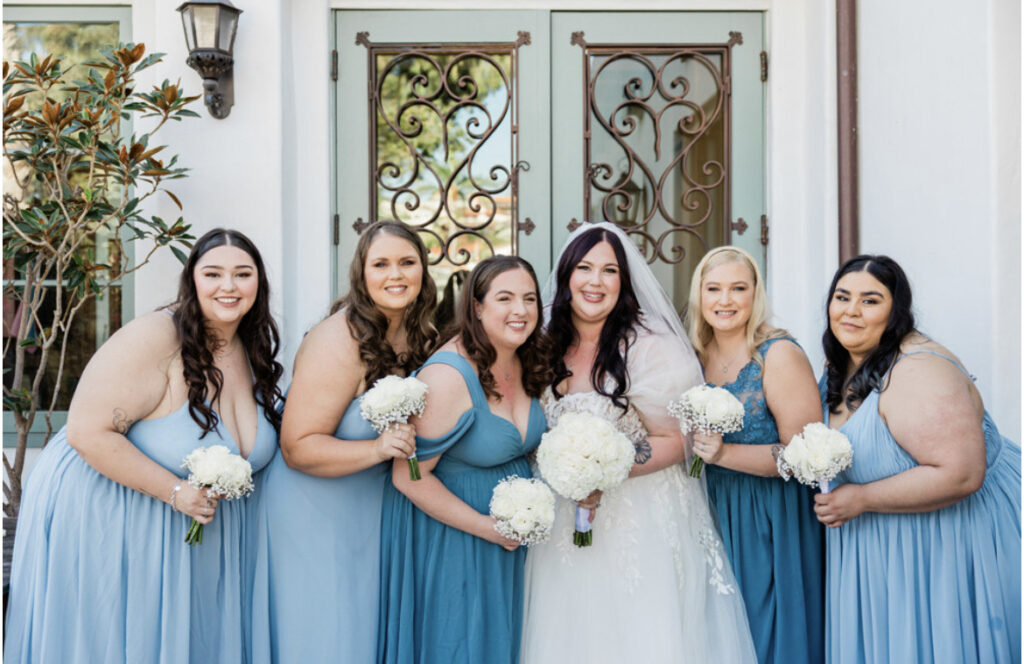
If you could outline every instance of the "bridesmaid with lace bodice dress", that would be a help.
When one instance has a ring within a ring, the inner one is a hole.
[[[864,256],[853,258],[838,270],[830,288],[827,312],[829,325],[823,337],[827,366],[821,385],[826,422],[848,436],[854,450],[852,466],[837,477],[833,492],[815,497],[817,517],[828,527],[827,658],[833,664],[896,663],[1012,663],[1021,661],[1021,452],[1019,446],[1000,435],[968,373],[953,353],[915,330],[910,287],[902,268],[887,256]]]
[[[333,306],[331,315],[314,327],[301,343],[283,415],[281,449],[270,465],[254,508],[252,594],[247,610],[250,620],[250,661],[256,664],[314,664],[320,662],[373,662],[375,657],[378,625],[379,554],[381,507],[392,458],[404,459],[414,451],[414,427],[398,423],[379,435],[360,413],[360,397],[379,377],[409,374],[425,360],[436,336],[430,320],[436,301],[436,289],[427,269],[426,251],[418,235],[397,222],[380,222],[366,229],[358,242],[349,272],[350,292]]]
[[[380,628],[377,657],[378,662],[409,664],[513,664],[518,661],[522,624],[524,547],[498,533],[488,507],[495,486],[508,476],[531,477],[526,455],[537,446],[547,425],[537,399],[549,374],[548,359],[543,350],[539,288],[531,266],[519,257],[495,256],[478,263],[463,288],[454,335],[416,374],[429,388],[425,413],[414,419],[421,479],[412,480],[405,460],[394,461],[391,484],[385,490],[381,536]]]
[[[177,301],[168,308],[138,317],[116,332],[91,358],[74,393],[66,427],[56,434],[39,456],[26,484],[16,537],[5,636],[4,660],[21,664],[138,664],[240,662],[245,658],[243,599],[247,584],[243,574],[249,498],[225,501],[184,481],[183,458],[196,448],[221,445],[249,460],[257,487],[277,445],[277,382],[283,370],[275,360],[278,334],[269,312],[269,288],[259,253],[248,239],[237,231],[214,229],[196,241],[181,278]],[[202,543],[191,547],[184,542],[192,518],[204,524]]]
[[[809,362],[800,347],[784,331],[771,327],[764,286],[756,262],[740,247],[720,247],[706,254],[695,270],[691,287],[688,324],[690,339],[701,360],[707,382],[729,390],[744,406],[743,430],[723,436],[694,433],[694,453],[704,461],[708,491],[744,600],[760,663],[816,663],[824,660],[824,533],[813,512],[813,496],[808,487],[779,478],[774,454],[808,423],[821,421],[817,388]]]

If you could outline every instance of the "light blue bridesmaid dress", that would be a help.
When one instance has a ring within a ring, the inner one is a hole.
[[[955,504],[936,511],[902,514],[865,513],[834,529],[827,529],[827,649],[830,664],[926,664],[984,664],[1020,662],[1021,521],[1021,448],[1001,436],[987,412],[983,421],[986,449],[986,477],[980,490]],[[878,411],[879,392],[873,390],[839,430],[848,436],[854,449],[853,465],[836,478],[836,486],[846,483],[868,483],[889,477],[919,465],[894,439]],[[915,351],[933,354],[953,362],[951,358],[932,351]]]
[[[389,483],[385,490],[382,530],[381,621],[377,660],[383,662],[409,664],[495,664],[517,662],[522,628],[525,546],[509,552],[494,544],[442,523],[423,513]],[[417,454],[422,461],[443,454],[433,473],[455,495],[480,513],[487,513],[494,487],[507,476],[532,477],[525,455],[538,446],[547,423],[538,400],[532,401],[525,440],[511,422],[492,413],[477,375],[466,360],[454,352],[442,351],[431,357],[424,366],[441,362],[459,370],[469,389],[473,403],[449,433],[437,439],[417,438]]]
[[[15,545],[5,637],[4,661],[23,663],[116,664],[240,662],[244,656],[242,603],[243,587],[243,544],[247,536],[246,510],[248,498],[220,502],[214,520],[204,528],[202,545],[190,546],[183,542],[191,519],[162,502],[109,479],[90,467],[68,443],[62,428],[43,450],[30,474],[22,500]],[[142,453],[182,478],[184,457],[196,448],[222,444],[238,454],[238,447],[222,427],[200,439],[201,429],[189,415],[187,403],[169,416],[134,423],[126,436]],[[258,408],[257,436],[248,460],[256,472],[272,458],[278,437],[273,427]],[[262,478],[257,472],[253,480],[258,487]]]
[[[251,662],[258,664],[317,664],[321,662],[369,663],[375,659],[378,615],[380,521],[383,487],[389,479],[390,463],[377,464],[354,474],[332,478],[316,477],[288,467],[279,451],[268,466],[258,498],[253,503],[253,582],[251,599],[246,609],[251,616]],[[379,435],[361,415],[358,396],[349,404],[334,434],[340,446],[354,440],[373,440]]]
[[[709,498],[716,513],[724,544],[741,590],[759,663],[818,664],[824,660],[824,534],[813,510],[813,494],[807,487],[794,481],[786,482],[778,477],[762,477],[708,464],[705,469]],[[744,404],[744,425],[741,431],[724,435],[724,443],[772,446],[780,441],[777,426],[765,400],[762,369],[753,359],[738,372],[735,381],[721,385]],[[764,341],[757,350],[763,360],[776,338]]]

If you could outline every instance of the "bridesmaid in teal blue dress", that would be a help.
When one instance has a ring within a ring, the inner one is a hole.
[[[275,360],[278,333],[269,312],[268,284],[259,255],[249,240],[236,231],[215,229],[196,241],[182,276],[177,302],[164,310],[143,315],[121,328],[94,354],[81,378],[70,407],[67,426],[52,438],[33,466],[23,496],[15,546],[5,636],[4,661],[23,663],[132,664],[238,662],[244,659],[242,600],[247,584],[242,571],[247,529],[247,497],[225,502],[185,482],[184,457],[198,447],[222,445],[250,461],[256,486],[275,449],[280,418],[275,409],[281,366]],[[191,547],[184,542],[192,517],[204,524],[203,543]]]
[[[456,335],[430,359],[417,376],[429,385],[427,410],[416,422],[417,450],[422,479],[413,482],[403,459],[393,462],[392,485],[385,489],[382,527],[380,628],[377,661],[407,664],[464,664],[517,662],[522,627],[525,548],[497,533],[488,506],[495,486],[508,475],[532,476],[525,455],[537,446],[547,425],[538,398],[550,375],[543,348],[538,283],[530,265],[518,257],[496,256],[478,263],[463,289]]]
[[[722,537],[742,593],[759,663],[816,663],[824,661],[824,533],[813,512],[813,495],[804,485],[779,479],[773,453],[808,423],[821,420],[819,398],[810,364],[800,347],[785,332],[767,325],[769,316],[763,284],[756,264],[745,250],[723,246],[708,253],[697,266],[691,286],[688,324],[691,341],[704,367],[705,379],[730,391],[745,407],[743,430],[723,436],[694,434],[694,453],[706,462],[705,473],[709,498],[716,512]]]
[[[279,664],[327,662],[373,662],[376,653],[379,580],[380,505],[393,457],[404,461],[415,449],[412,425],[397,425],[378,435],[360,413],[359,396],[386,374],[407,374],[424,362],[437,335],[429,321],[436,302],[436,288],[426,268],[426,250],[416,234],[396,222],[382,222],[369,227],[360,238],[350,270],[351,291],[334,306],[332,314],[308,333],[296,357],[294,376],[284,409],[281,450],[270,465],[253,509],[252,591],[247,610],[251,617],[249,661],[259,664]]]
[[[837,477],[832,493],[816,496],[816,513],[828,530],[827,654],[831,664],[880,663],[1000,663],[1021,662],[1021,623],[1021,453],[1019,447],[1002,436],[985,410],[972,378],[951,352],[915,330],[908,280],[898,265],[886,256],[858,256],[841,266],[829,291],[829,326],[823,337],[828,368],[821,384],[826,422],[846,434],[854,449],[852,466]]]

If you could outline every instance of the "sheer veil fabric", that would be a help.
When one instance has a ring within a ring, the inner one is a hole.
[[[688,477],[680,463],[630,480],[604,495],[594,523],[594,546],[579,548],[572,545],[574,503],[558,498],[552,536],[547,542],[531,546],[527,556],[525,614],[521,661],[527,664],[584,659],[591,662],[644,661],[674,663],[718,661],[755,662],[756,658],[743,603],[719,534],[710,515],[704,481]],[[703,382],[700,366],[669,298],[630,239],[618,227],[604,223],[586,224],[570,235],[558,258],[572,241],[592,228],[606,229],[621,239],[644,322],[627,354],[629,408],[625,413],[596,391],[575,393],[556,400],[549,389],[542,400],[550,427],[566,412],[586,411],[604,417],[635,443],[646,437],[648,428],[678,426],[667,410],[668,403],[693,386]],[[543,299],[550,306],[555,294],[557,277],[550,275]]]

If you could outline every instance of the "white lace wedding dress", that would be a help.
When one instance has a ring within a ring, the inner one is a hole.
[[[558,497],[551,538],[530,548],[527,556],[523,639],[520,661],[524,664],[579,662],[597,663],[733,663],[757,662],[744,607],[718,532],[712,521],[702,480],[690,478],[681,464],[627,480],[618,489],[605,493],[593,524],[593,545],[580,548],[573,545],[575,503]],[[549,389],[541,399],[550,428],[556,425],[562,413],[586,411],[608,419],[635,443],[647,437],[646,421],[668,418],[666,404],[694,382],[686,376],[686,358],[672,355],[692,351],[675,348],[666,335],[642,333],[628,355],[630,408],[625,413],[598,392],[575,393],[556,400]]]

